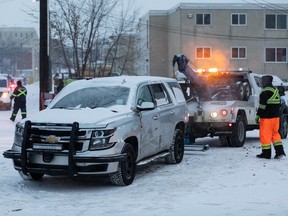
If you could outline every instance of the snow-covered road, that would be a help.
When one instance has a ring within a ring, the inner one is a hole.
[[[134,215],[149,216],[163,215],[168,216],[172,215],[185,216],[189,215],[202,216],[227,216],[288,215],[288,171],[288,158],[277,160],[256,159],[255,155],[262,151],[259,147],[258,131],[248,132],[246,144],[241,148],[228,148],[220,147],[217,138],[205,138],[196,140],[196,144],[207,144],[211,146],[209,151],[205,152],[186,151],[183,162],[177,165],[167,165],[162,161],[143,167],[139,167],[135,180],[132,185],[125,187],[112,186],[107,179],[100,178],[92,179],[71,179],[67,177],[54,177],[44,176],[43,181],[23,181],[13,167],[12,161],[2,156],[3,151],[10,148],[12,144],[15,123],[9,120],[12,111],[0,111],[0,150],[1,154],[0,161],[0,185],[0,215],[27,216],[35,215],[48,216],[105,215],[121,216]],[[38,111],[38,84],[27,85],[28,93],[28,116]],[[287,143],[283,147],[288,150]]]

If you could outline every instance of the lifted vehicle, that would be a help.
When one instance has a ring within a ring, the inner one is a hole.
[[[261,84],[261,75],[253,73],[249,70],[237,69],[238,70],[212,68],[207,70],[200,69],[194,70],[187,65],[188,61],[184,55],[174,57],[173,65],[177,62],[182,74],[186,77],[185,81],[179,81],[188,104],[189,116],[189,122],[187,127],[187,131],[191,143],[195,142],[196,138],[209,136],[213,137],[218,136],[223,146],[240,147],[244,145],[246,138],[246,131],[259,129],[259,125],[256,123],[255,119],[259,102],[259,94],[262,89]],[[284,134],[287,129],[280,126],[280,134]],[[278,77],[274,76],[275,78],[280,80]],[[183,67],[183,62],[186,63]]]
[[[188,118],[187,104],[180,87],[175,79],[159,77],[141,76],[121,76],[117,77],[99,78],[75,81],[67,85],[53,100],[46,109],[33,116],[19,122],[16,126],[14,141],[11,149],[4,152],[4,157],[12,159],[16,170],[24,177],[30,177],[35,180],[40,180],[45,174],[50,175],[88,176],[99,175],[108,175],[112,183],[116,185],[128,185],[133,182],[136,171],[136,166],[148,163],[158,159],[165,159],[166,163],[176,164],[181,162],[184,154],[184,135]]]

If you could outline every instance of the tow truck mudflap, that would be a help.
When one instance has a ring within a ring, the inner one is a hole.
[[[32,124],[31,121],[26,121],[24,126],[23,139],[22,143],[21,152],[17,152],[12,150],[7,150],[2,154],[6,158],[16,160],[21,160],[21,170],[24,174],[28,174],[30,172],[50,174],[67,174],[71,176],[77,176],[77,168],[76,163],[80,162],[85,163],[102,163],[117,162],[126,161],[127,157],[127,153],[111,155],[104,156],[98,157],[100,156],[92,157],[94,156],[85,157],[76,155],[75,146],[78,134],[79,127],[79,123],[73,122],[70,137],[70,141],[68,154],[64,154],[68,156],[68,166],[60,166],[59,165],[60,169],[52,168],[54,171],[51,170],[51,167],[43,168],[41,166],[37,167],[29,167],[28,156],[27,158],[28,153],[42,153],[39,151],[34,151],[26,147],[29,145],[30,132]]]

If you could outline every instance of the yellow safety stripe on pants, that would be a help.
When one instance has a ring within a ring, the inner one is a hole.
[[[266,150],[271,149],[271,144],[261,144],[263,150]]]
[[[283,145],[282,140],[281,140],[274,142],[273,145],[274,147]]]

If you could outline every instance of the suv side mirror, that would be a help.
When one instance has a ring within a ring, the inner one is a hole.
[[[139,111],[152,110],[156,107],[155,106],[153,102],[144,102],[140,105],[137,105],[137,108]]]

